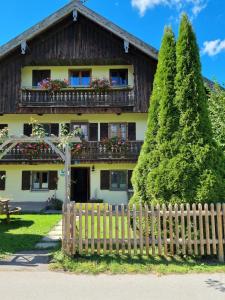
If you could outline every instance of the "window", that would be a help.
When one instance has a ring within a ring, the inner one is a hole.
[[[73,131],[78,128],[80,128],[81,132],[81,139],[88,140],[88,124],[86,123],[72,123],[71,126],[72,131]]]
[[[47,79],[51,77],[51,71],[49,70],[33,70],[32,75],[32,86],[34,87],[38,87],[40,82],[45,79]]]
[[[109,138],[118,138],[124,140],[128,139],[127,138],[127,125],[122,123],[115,123],[113,124],[109,124]]]
[[[112,86],[127,86],[128,84],[128,69],[111,69],[110,72],[110,81]]]
[[[57,123],[42,123],[42,125],[44,129],[46,136],[50,136],[51,134],[57,136],[59,135],[59,124]],[[32,134],[32,124],[29,124],[25,123],[24,126],[24,131],[23,129],[24,135],[29,136]]]
[[[119,190],[123,191],[127,189],[127,171],[111,171],[110,178],[110,189],[113,190]]]
[[[48,188],[49,177],[49,173],[47,172],[32,172],[32,190],[47,190]]]
[[[69,81],[71,86],[85,87],[89,87],[91,83],[91,71],[89,70],[71,70],[69,74]]]

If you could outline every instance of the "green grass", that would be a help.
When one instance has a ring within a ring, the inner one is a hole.
[[[207,259],[208,260],[193,258],[186,258],[176,257],[172,258],[156,257],[141,257],[137,256],[133,257],[126,256],[108,255],[104,256],[102,255],[98,256],[96,255],[83,257],[79,256],[72,258],[65,255],[60,251],[56,251],[51,265],[51,269],[56,270],[62,270],[78,274],[99,274],[103,273],[110,274],[144,274],[153,273],[162,275],[176,273],[180,274],[193,273],[208,273],[225,272],[225,265],[218,262],[215,258]]]
[[[6,223],[4,216],[0,216],[0,257],[14,253],[18,251],[29,250],[33,250],[36,243],[40,241],[40,239],[52,229],[57,222],[61,219],[61,215],[50,215],[28,214],[22,215],[12,216],[9,224]]]

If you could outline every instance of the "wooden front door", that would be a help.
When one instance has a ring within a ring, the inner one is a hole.
[[[90,199],[90,168],[78,168],[76,167],[71,169],[71,201],[79,202],[84,203],[88,202]]]

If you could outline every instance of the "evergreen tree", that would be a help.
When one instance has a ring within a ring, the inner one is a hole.
[[[175,121],[174,115],[174,106],[172,103],[175,96],[174,86],[174,82],[176,71],[176,52],[174,35],[171,28],[166,28],[159,53],[158,59],[158,63],[153,86],[153,90],[151,98],[145,140],[136,166],[133,173],[132,180],[134,191],[134,195],[131,201],[136,203],[149,201],[149,195],[147,195],[147,178],[149,173],[158,166],[161,158],[161,155],[159,147],[159,142],[166,146],[161,148],[167,152],[169,148],[166,144],[168,140],[170,140],[173,134]]]
[[[175,106],[177,109],[177,115],[179,119],[177,130],[174,134],[171,143],[171,158],[162,159],[158,167],[148,174],[147,185],[147,196],[150,202],[154,195],[155,201],[172,202],[201,202],[220,201],[225,198],[225,184],[224,171],[225,167],[223,153],[217,146],[213,139],[207,104],[207,98],[201,73],[201,67],[199,53],[195,35],[191,25],[186,15],[183,15],[181,22],[176,49],[176,54],[177,66],[175,84],[176,93],[175,102]]]

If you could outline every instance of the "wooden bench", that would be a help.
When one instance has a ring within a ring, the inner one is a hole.
[[[13,214],[17,213],[21,211],[21,209],[22,208],[18,207],[11,209],[9,204],[10,200],[8,199],[0,199],[0,215],[2,214],[6,215],[6,219],[8,223],[10,220],[10,215]]]

